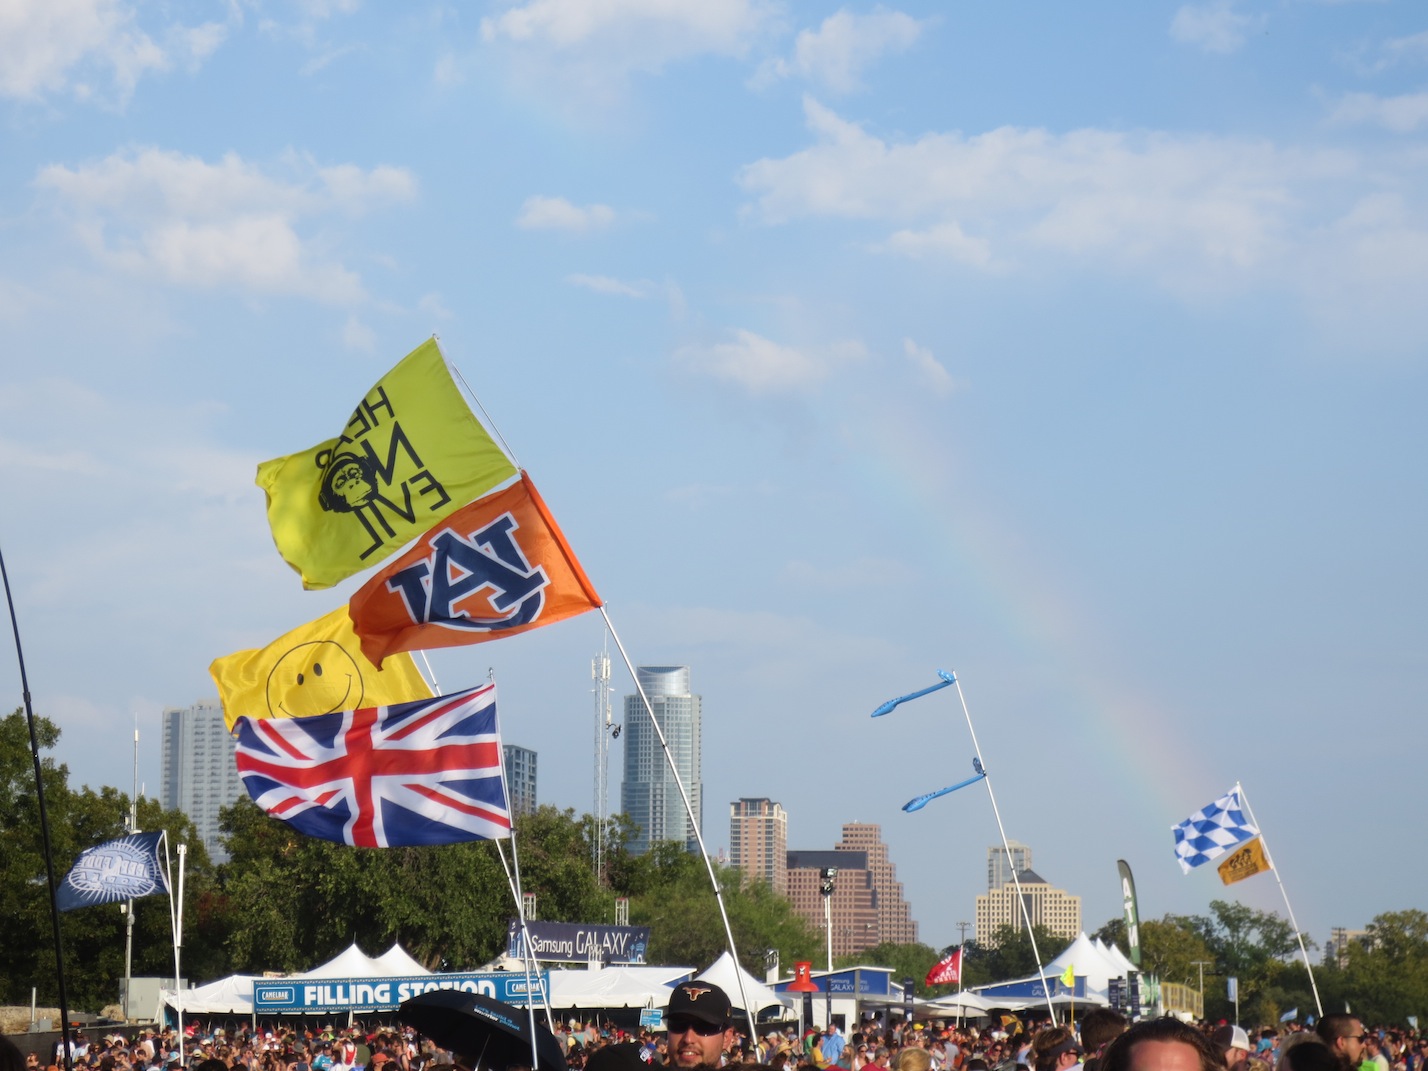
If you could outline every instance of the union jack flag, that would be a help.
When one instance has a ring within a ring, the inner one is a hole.
[[[364,847],[431,845],[510,836],[511,820],[502,779],[503,754],[497,724],[494,683],[436,698],[316,716],[275,719],[239,718],[235,726],[237,768],[251,797],[264,811],[309,836]]]

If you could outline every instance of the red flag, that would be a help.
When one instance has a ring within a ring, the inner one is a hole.
[[[951,984],[960,984],[960,979],[962,959],[962,949],[958,947],[956,951],[946,956],[931,968],[926,977],[924,985]]]
[[[455,646],[491,640],[527,631],[601,606],[601,601],[527,475],[515,484],[470,503],[423,536],[413,548],[368,581],[349,601],[349,614],[365,656],[380,668],[385,657],[398,652]]]

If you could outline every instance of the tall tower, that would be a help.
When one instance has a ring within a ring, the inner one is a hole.
[[[537,753],[529,749],[506,743],[503,747],[503,756],[511,817],[533,814],[537,807]]]
[[[787,816],[781,804],[765,798],[743,798],[731,804],[730,845],[730,863],[742,872],[745,881],[761,880],[777,893],[787,894]]]
[[[1013,881],[1013,874],[1031,869],[1032,855],[1030,847],[1015,841],[1008,841],[1006,846],[992,846],[988,848],[988,890],[993,892],[1001,889],[1003,885]],[[1006,849],[1010,847],[1010,858]]]
[[[216,862],[226,861],[227,855],[219,843],[219,810],[248,795],[236,767],[234,741],[226,726],[221,705],[217,700],[205,700],[185,709],[170,708],[163,711],[161,742],[163,760],[160,797],[164,807],[183,811],[193,823],[211,859]]]
[[[637,830],[629,846],[633,854],[645,854],[654,843],[676,840],[690,851],[698,851],[696,828],[690,825],[677,785],[639,694],[624,697],[624,777],[621,794],[622,811],[631,818]],[[701,697],[690,693],[690,669],[686,666],[638,667],[637,676],[667,741],[673,761],[688,794],[698,828],[702,831],[701,734]]]
[[[878,932],[878,943],[910,944],[918,941],[918,924],[911,916],[910,906],[903,897],[903,884],[896,880],[896,869],[889,857],[887,846],[881,841],[879,825],[851,821],[842,827],[842,839],[836,847],[837,851],[860,851],[866,853],[868,869],[874,891]]]

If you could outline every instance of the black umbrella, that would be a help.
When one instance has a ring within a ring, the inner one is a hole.
[[[399,1005],[397,1019],[413,1027],[442,1047],[460,1056],[475,1071],[504,1071],[509,1067],[534,1067],[530,1012],[482,995],[454,990],[434,990],[408,999]],[[538,1053],[540,1071],[566,1071],[566,1064],[558,1042],[550,1031],[539,1025],[534,1025],[534,1051]]]

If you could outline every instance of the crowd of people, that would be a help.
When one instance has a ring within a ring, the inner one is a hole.
[[[780,1071],[1428,1071],[1428,1035],[1415,1029],[1369,1028],[1351,1014],[1329,1014],[1310,1026],[1292,1024],[1248,1030],[1233,1024],[1185,1023],[1169,1017],[1132,1024],[1112,1009],[1094,1008],[1080,1015],[1073,1025],[1042,1025],[1004,1015],[991,1024],[969,1025],[944,1020],[906,1021],[897,1018],[864,1022],[846,1034],[836,1023],[820,1029],[777,1024],[750,1037],[721,988],[687,981],[675,987],[665,1010],[664,1030],[632,1030],[593,1021],[552,1022],[552,1031],[570,1071],[635,1071],[664,1066],[699,1071],[720,1067]],[[188,1071],[485,1071],[469,1053],[444,1050],[409,1027],[384,1025],[339,1028],[237,1023],[205,1031],[194,1024],[185,1032],[183,1050]],[[71,1062],[76,1071],[176,1071],[180,1061],[178,1032],[154,1029],[72,1042]],[[62,1071],[62,1053],[21,1055],[11,1043],[0,1037],[0,1071]]]

